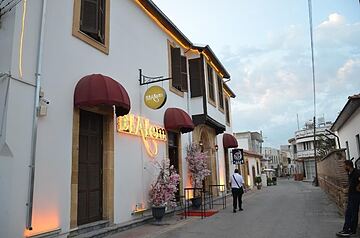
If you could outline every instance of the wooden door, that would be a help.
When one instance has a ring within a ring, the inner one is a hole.
[[[102,151],[103,119],[101,115],[85,111],[80,111],[80,123],[79,146],[79,159],[78,182],[78,225],[89,223],[102,219],[102,198],[103,194],[102,189]]]

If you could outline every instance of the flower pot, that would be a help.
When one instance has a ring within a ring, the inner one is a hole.
[[[257,184],[257,189],[260,190],[261,188],[261,184]]]
[[[152,209],[152,214],[156,221],[159,222],[161,221],[165,214],[165,206],[153,206]]]
[[[200,196],[199,197],[195,197],[191,199],[192,205],[193,208],[195,209],[199,209],[202,204],[202,200]]]

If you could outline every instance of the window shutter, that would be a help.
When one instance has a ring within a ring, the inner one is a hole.
[[[224,106],[223,91],[222,78],[219,76],[217,76],[218,90],[219,105],[221,109],[224,109]]]
[[[172,79],[172,86],[180,90],[181,90],[181,55],[180,48],[177,48],[171,47],[171,61]]]
[[[99,31],[99,0],[81,0],[81,15],[80,26],[80,30],[86,33],[88,33],[98,35]]]
[[[204,69],[202,58],[196,58],[194,59],[190,59],[189,62],[190,83],[191,91],[191,96],[192,98],[195,97],[203,96],[203,89],[202,91],[204,79],[203,73]]]
[[[101,43],[104,43],[105,41],[105,14],[106,8],[105,3],[106,5],[105,0],[100,0],[99,7],[99,26],[98,35]]]
[[[188,91],[188,87],[187,74],[187,58],[185,56],[181,56],[181,91],[186,92]]]

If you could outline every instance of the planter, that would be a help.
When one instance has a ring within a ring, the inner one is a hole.
[[[193,208],[195,209],[199,209],[202,204],[202,200],[201,197],[195,197],[191,199],[192,205]]]
[[[165,214],[165,206],[153,206],[152,209],[152,214],[156,221],[156,222],[160,222],[164,216]]]
[[[261,188],[261,184],[257,184],[257,189],[260,190]]]

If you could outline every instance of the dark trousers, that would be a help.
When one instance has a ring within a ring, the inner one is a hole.
[[[237,208],[237,203],[239,203],[239,209],[243,208],[242,207],[242,197],[243,193],[244,193],[242,188],[238,189],[240,188],[232,188],[233,203],[233,207],[235,211]]]
[[[353,233],[356,233],[358,224],[358,217],[360,201],[360,196],[358,195],[350,195],[348,199],[347,210],[346,208],[345,217],[345,221],[343,229],[345,231],[349,231]]]

